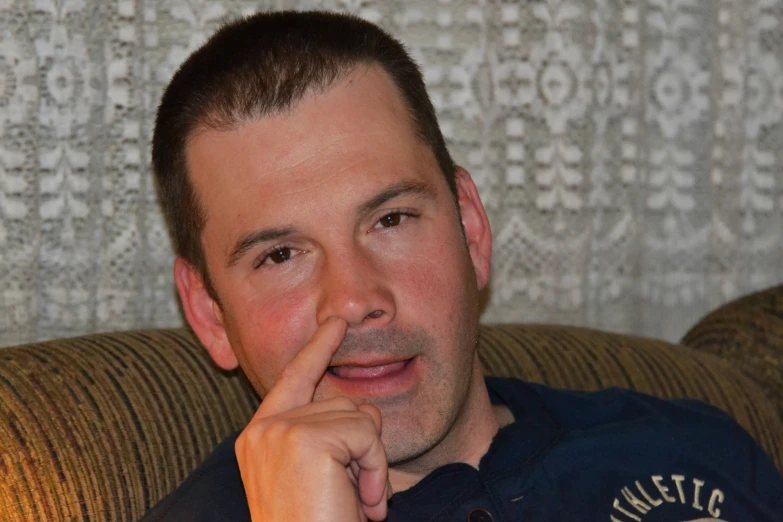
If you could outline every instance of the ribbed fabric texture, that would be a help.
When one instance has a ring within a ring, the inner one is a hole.
[[[713,353],[743,371],[754,379],[778,406],[780,415],[783,419],[783,284],[776,287],[752,294],[731,302],[709,314],[686,334],[682,342],[700,351]],[[778,435],[783,440],[783,432]]]
[[[0,466],[0,521],[134,521],[183,480],[222,439],[245,424],[259,403],[248,386],[236,376],[227,376],[214,366],[206,353],[185,330],[155,331],[98,335],[0,350]]]
[[[245,379],[219,371],[204,351],[185,330],[156,330],[91,336],[0,350],[0,413],[6,421],[0,423],[0,521],[134,521],[181,482],[223,437],[243,427],[259,403]],[[783,431],[780,416],[757,385],[727,363],[685,347],[650,340],[567,327],[507,325],[481,328],[480,357],[488,374],[514,376],[559,387],[592,390],[615,385],[665,397],[690,397],[703,399],[728,411],[759,441],[783,469],[783,454],[777,438]]]
[[[690,398],[702,400],[718,407],[732,415],[764,448],[779,469],[783,470],[783,419],[779,413],[779,408],[754,381],[727,363],[710,354],[699,352],[691,348],[643,338],[613,334],[577,327],[534,325],[505,325],[481,329],[480,358],[487,374],[516,377],[556,387],[591,391],[611,387],[627,388],[663,398]]]

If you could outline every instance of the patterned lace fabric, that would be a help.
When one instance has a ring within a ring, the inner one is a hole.
[[[350,11],[375,21],[406,42],[422,66],[454,157],[474,175],[490,216],[495,242],[493,276],[484,322],[552,322],[676,339],[709,310],[739,294],[783,282],[783,0],[533,0],[527,1],[421,0],[213,0],[0,0],[0,346],[83,333],[181,324],[171,278],[172,252],[156,201],[149,168],[149,144],[158,97],[179,63],[225,19],[261,8],[324,8]]]

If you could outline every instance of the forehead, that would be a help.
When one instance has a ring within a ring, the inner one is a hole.
[[[424,179],[439,171],[432,151],[416,134],[410,115],[400,93],[386,73],[377,66],[359,67],[324,92],[310,92],[290,111],[241,124],[233,130],[203,130],[194,135],[187,147],[188,170],[200,203],[206,215],[205,240],[210,229],[216,227],[232,231],[237,227],[257,226],[258,222],[293,213],[304,205],[330,205],[334,207],[352,194],[374,190],[383,184],[410,177]]]

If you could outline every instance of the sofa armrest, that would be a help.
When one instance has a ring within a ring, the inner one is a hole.
[[[773,402],[783,418],[783,284],[732,301],[709,314],[699,322],[684,336],[682,343],[697,350],[714,354],[742,371],[758,384]]]
[[[193,336],[184,329],[101,334],[0,349],[0,485],[0,519],[10,522],[38,520],[64,521],[68,520],[133,522],[173,489],[208,455],[219,441],[244,426],[257,407],[259,399],[240,376],[219,371]]]
[[[702,400],[727,412],[764,448],[778,468],[783,472],[783,446],[780,442],[780,435],[783,431],[783,417],[772,400],[756,382],[743,372],[712,354],[700,352],[689,347],[646,338],[609,333],[585,328],[547,325],[509,325],[481,326],[479,345],[479,356],[486,374],[507,377],[514,377],[555,387],[590,391],[613,387],[625,388],[667,399],[685,398]]]

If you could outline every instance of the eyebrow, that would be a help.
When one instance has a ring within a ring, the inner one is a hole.
[[[357,210],[357,215],[363,215],[372,211],[389,201],[404,196],[414,196],[429,200],[435,200],[438,196],[433,186],[426,182],[415,180],[406,180],[394,184],[386,188],[376,195],[359,206]]]
[[[428,183],[416,180],[407,180],[393,184],[360,205],[356,210],[359,216],[369,213],[391,200],[406,196],[420,197],[429,200],[434,200],[438,197],[434,187]],[[287,227],[264,229],[244,235],[235,245],[230,254],[227,264],[228,269],[234,267],[247,252],[259,244],[276,240],[293,235],[298,231],[292,225]]]

